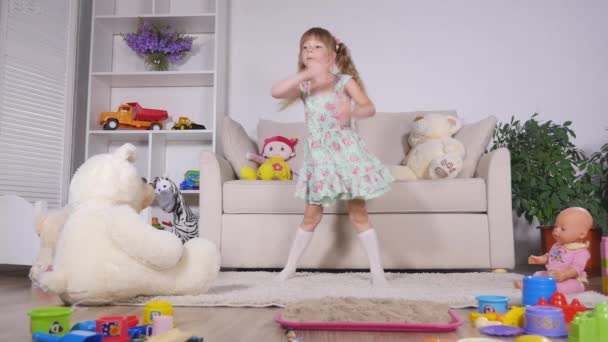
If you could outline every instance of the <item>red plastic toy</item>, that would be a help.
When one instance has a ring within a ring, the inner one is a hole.
[[[550,306],[560,308],[563,310],[566,323],[570,323],[578,312],[586,312],[586,307],[579,302],[576,298],[572,300],[569,305],[564,295],[560,292],[555,292],[551,297],[548,303],[543,296],[536,305],[541,306]]]
[[[98,319],[96,322],[96,333],[103,335],[103,342],[127,342],[131,340],[127,329],[137,326],[138,320],[136,316],[107,316]]]

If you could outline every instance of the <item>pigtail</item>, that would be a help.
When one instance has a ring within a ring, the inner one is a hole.
[[[363,92],[365,93],[365,87],[355,66],[351,56],[350,51],[343,42],[338,42],[336,45],[336,63],[341,73],[349,75],[357,82]]]

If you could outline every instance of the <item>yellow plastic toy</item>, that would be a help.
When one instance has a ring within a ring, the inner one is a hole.
[[[291,180],[291,170],[289,166],[286,161],[282,158],[278,157],[272,157],[266,161],[258,168],[257,172],[250,167],[246,166],[240,170],[240,175],[242,179],[250,180],[254,180],[258,178],[262,180]]]
[[[518,337],[513,341],[518,342],[552,342],[552,340],[546,337],[538,335],[525,335]]]
[[[148,302],[145,306],[144,310],[143,325],[152,325],[153,317],[162,315],[167,316],[173,316],[173,309],[171,303],[167,302],[156,301],[154,302]]]
[[[509,311],[505,313],[501,321],[505,325],[514,326],[524,328],[524,322],[525,308],[517,306],[512,306]]]
[[[497,313],[485,313],[485,314],[474,312],[469,314],[469,318],[471,322],[475,322],[478,318],[483,317],[487,318],[490,321],[497,321],[499,320],[498,315]]]

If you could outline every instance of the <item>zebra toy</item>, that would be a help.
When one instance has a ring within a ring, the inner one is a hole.
[[[162,210],[168,213],[173,213],[173,227],[172,231],[176,236],[180,238],[183,243],[195,237],[198,237],[198,217],[186,205],[182,194],[176,184],[167,177],[156,177],[151,184],[155,189],[156,198]]]

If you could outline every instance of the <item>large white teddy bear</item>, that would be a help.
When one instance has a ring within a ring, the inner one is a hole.
[[[432,113],[416,117],[408,141],[411,148],[405,160],[403,165],[391,166],[390,170],[396,180],[407,181],[421,179],[455,178],[462,169],[465,152],[464,144],[452,137],[461,127],[461,122],[457,117]]]
[[[58,237],[51,267],[36,277],[38,285],[55,293],[66,303],[103,304],[127,299],[139,295],[193,295],[206,292],[218,275],[219,269],[219,254],[215,245],[208,240],[195,238],[182,245],[181,240],[171,233],[153,228],[138,213],[153,200],[154,189],[139,176],[134,164],[136,149],[132,144],[125,144],[111,153],[95,155],[87,160],[76,172],[70,184],[68,205],[64,210],[65,221]],[[47,221],[57,230],[57,220],[38,220],[43,225]]]

